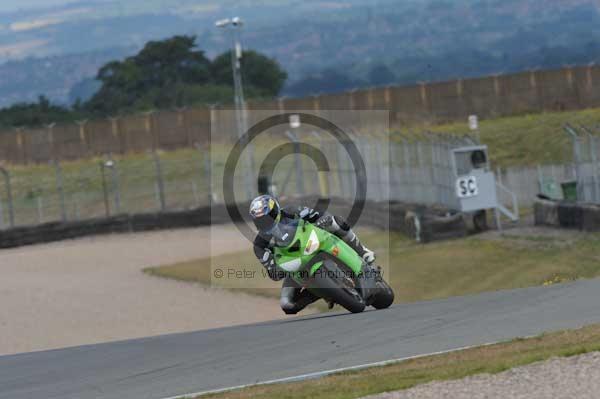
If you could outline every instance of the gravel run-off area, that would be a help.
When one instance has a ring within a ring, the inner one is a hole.
[[[407,390],[371,396],[367,399],[434,399],[442,398],[465,399],[490,399],[494,398],[503,399],[507,398],[516,399],[600,399],[600,351],[587,354],[565,358],[555,358],[550,360],[516,368],[494,375],[484,374],[453,381],[433,382],[415,387]]]
[[[197,259],[239,249],[251,245],[231,226],[215,226],[203,228],[94,237],[0,251],[0,355],[12,354],[157,335],[213,328],[264,321],[284,317],[277,300],[203,287],[197,284],[174,281],[151,276],[142,272],[143,268]]]

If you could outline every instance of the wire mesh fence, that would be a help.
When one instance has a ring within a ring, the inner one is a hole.
[[[69,163],[54,163],[25,167],[3,168],[3,183],[0,188],[0,228],[30,225],[59,221],[71,221],[112,216],[127,213],[131,214],[194,208],[209,204],[208,189],[208,176],[205,170],[207,151],[195,149],[163,154],[152,152],[140,155],[118,158],[106,157],[92,161]]]
[[[503,169],[498,168],[496,174],[498,181],[512,192],[516,194],[519,205],[526,207],[532,206],[534,199],[541,194],[555,200],[565,200],[562,185],[576,180],[576,169],[575,164],[569,163],[567,164],[559,164],[539,165],[531,167],[515,167]]]
[[[0,168],[0,229],[50,222],[81,220],[119,215],[190,209],[224,201],[222,179],[228,152],[216,143],[210,148],[192,148],[170,152],[153,152],[115,157],[109,155],[93,160]],[[365,166],[368,199],[376,201],[392,201],[457,208],[451,151],[456,148],[477,144],[470,136],[424,133],[419,135],[354,135],[350,138],[358,150]],[[323,196],[355,200],[357,187],[356,168],[342,144],[312,132],[300,140],[317,148],[327,160],[328,170],[320,170],[311,158],[301,153],[294,153],[278,161],[272,174],[271,189],[277,196]],[[557,199],[563,198],[559,184],[577,179],[581,197],[591,201],[600,201],[600,189],[594,152],[589,148],[600,148],[595,136],[584,136],[580,133],[573,145],[580,153],[575,164],[540,165],[536,167],[496,169],[497,180],[517,195],[520,207],[530,207],[538,193],[554,193]],[[238,200],[248,200],[259,192],[258,172],[249,179],[238,173],[234,178],[234,190]],[[257,164],[264,158],[263,149],[256,147]],[[289,137],[281,142],[294,143]]]
[[[565,131],[571,139],[574,164],[574,179],[576,182],[576,196],[578,201],[593,203],[600,203],[600,142],[600,125],[587,125],[579,124],[575,126],[570,124],[565,124]]]
[[[366,199],[374,201],[394,201],[427,205],[438,205],[451,209],[458,209],[458,201],[455,195],[454,157],[452,151],[458,148],[470,147],[479,143],[471,137],[437,134],[427,132],[420,135],[379,135],[353,134],[350,139],[360,156],[360,160],[364,165],[366,188]],[[312,195],[341,198],[351,201],[357,199],[357,165],[345,143],[326,138],[315,131],[296,135],[287,135],[292,143],[305,145],[309,148],[318,148],[318,152],[327,160],[327,173],[319,169],[315,162],[315,158],[298,150],[289,156],[280,160],[271,177],[271,191],[280,196],[303,196]],[[256,184],[251,187],[236,190],[236,199],[249,199],[259,193]],[[258,163],[268,158],[267,143],[256,146],[254,155]],[[245,181],[242,176],[236,175],[236,185],[243,185]],[[249,181],[256,182],[260,171],[254,171]],[[279,148],[276,143],[269,143],[272,147]]]

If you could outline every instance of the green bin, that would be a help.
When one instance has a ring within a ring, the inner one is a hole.
[[[571,182],[566,182],[561,184],[564,199],[570,201],[577,201],[577,182],[575,181],[569,181]]]

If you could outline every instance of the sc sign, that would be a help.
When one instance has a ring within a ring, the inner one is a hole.
[[[477,182],[475,176],[469,176],[467,177],[462,177],[457,179],[456,184],[456,191],[458,198],[468,198],[477,196],[479,194]]]

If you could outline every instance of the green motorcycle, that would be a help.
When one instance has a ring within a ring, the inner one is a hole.
[[[382,278],[380,268],[367,265],[357,253],[340,238],[301,219],[296,219],[278,224],[272,233],[276,243],[274,252],[275,262],[279,269],[289,275],[303,287],[315,295],[329,302],[337,303],[352,313],[361,313],[367,305],[378,309],[388,308],[394,302],[394,293],[392,289]]]

